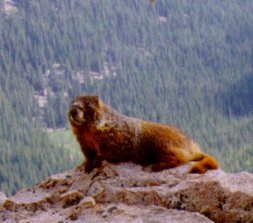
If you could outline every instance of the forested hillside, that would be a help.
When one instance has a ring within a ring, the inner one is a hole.
[[[145,119],[167,123],[179,126],[207,152],[215,156],[226,171],[253,171],[253,13],[253,1],[249,0],[238,1],[234,0],[171,0],[157,0],[152,4],[145,0],[48,0],[38,1],[16,0],[0,0],[0,158],[0,189],[10,194],[19,189],[32,184],[49,174],[73,167],[81,162],[82,157],[68,129],[67,116],[67,107],[74,95],[81,94],[97,94],[106,102],[125,114]]]

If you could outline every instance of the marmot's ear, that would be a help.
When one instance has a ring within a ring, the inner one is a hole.
[[[99,102],[99,98],[96,94],[95,96],[94,94],[93,99],[96,105],[97,104],[98,106]]]

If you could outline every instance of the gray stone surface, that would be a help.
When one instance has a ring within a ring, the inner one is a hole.
[[[246,172],[243,172],[234,174],[226,173],[221,170],[212,170],[203,175],[187,173],[189,166],[186,165],[176,168],[154,173],[137,165],[129,163],[113,165],[104,162],[103,168],[93,170],[90,174],[86,174],[78,169],[75,169],[51,176],[29,189],[18,192],[15,196],[7,197],[2,193],[0,195],[0,222],[109,222],[113,222],[117,223],[124,222],[165,222],[176,223],[219,222],[225,223],[240,222],[253,222],[253,175]]]

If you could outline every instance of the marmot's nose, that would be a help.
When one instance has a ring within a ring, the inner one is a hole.
[[[69,114],[73,117],[76,117],[78,114],[78,110],[76,108],[72,108],[69,113],[71,113]]]

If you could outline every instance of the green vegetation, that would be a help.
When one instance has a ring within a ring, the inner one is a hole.
[[[79,147],[79,145],[77,141],[70,130],[66,129],[57,129],[53,130],[49,130],[48,135],[50,141],[55,143],[53,144],[61,148],[65,151],[68,151],[70,155],[70,158],[75,165],[81,164],[83,161],[83,155]]]
[[[12,0],[16,9],[7,13],[4,9],[4,0],[0,0],[0,176],[0,190],[9,194],[35,183],[47,175],[74,167],[83,159],[74,138],[67,130],[58,130],[67,127],[67,107],[75,94],[97,94],[106,102],[125,114],[145,119],[167,123],[179,126],[201,145],[205,151],[216,156],[225,171],[238,171],[245,170],[253,172],[253,62],[253,2],[249,0],[208,0],[204,1],[174,0],[158,0],[151,4],[147,1],[133,0],[94,0],[90,1],[74,0],[48,0],[38,1]],[[47,129],[58,129],[50,133]]]

